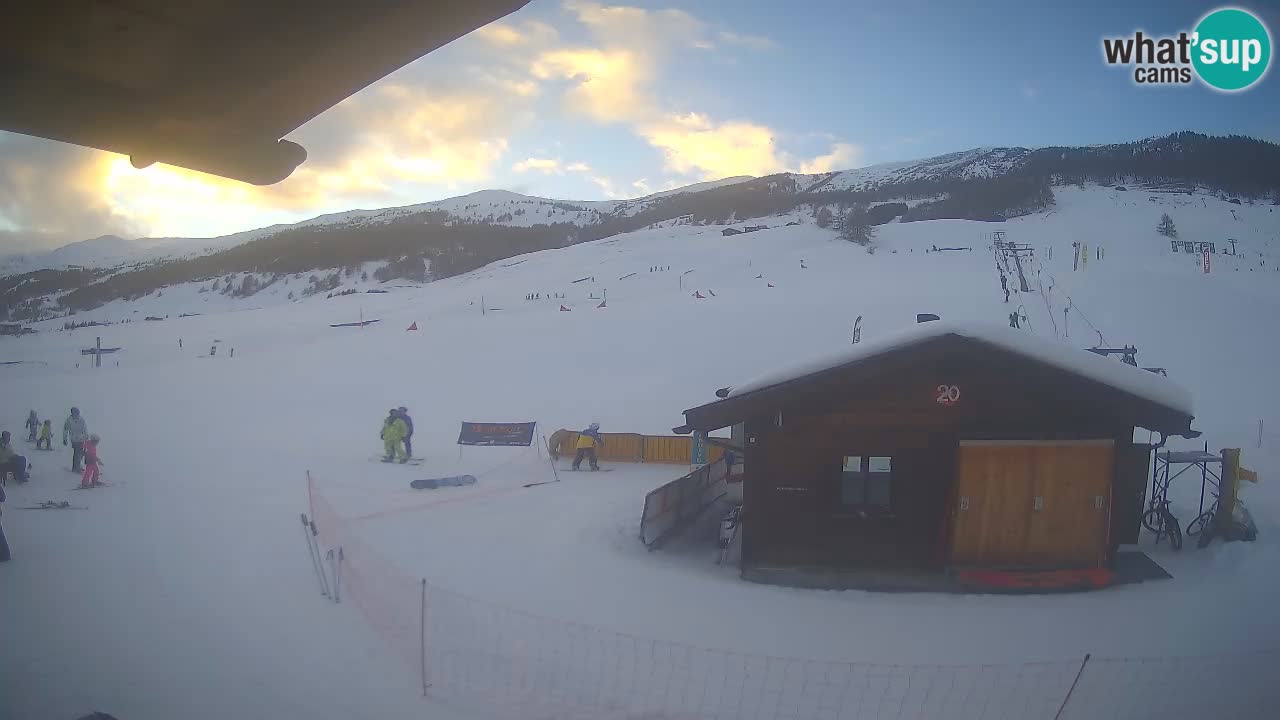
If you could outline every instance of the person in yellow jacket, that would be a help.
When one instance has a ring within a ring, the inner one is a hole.
[[[592,471],[598,471],[599,469],[596,447],[603,447],[604,442],[599,432],[599,423],[591,423],[589,427],[580,433],[576,445],[576,452],[572,467],[575,471],[580,469],[581,462],[584,458],[589,459],[590,466]]]
[[[398,457],[400,463],[406,463],[408,459],[403,442],[408,432],[407,426],[397,409],[392,409],[384,422],[381,433],[381,437],[384,442],[385,456],[382,462],[391,462]]]

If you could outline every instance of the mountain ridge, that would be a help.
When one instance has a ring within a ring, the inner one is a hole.
[[[821,207],[839,226],[849,208],[875,206],[870,225],[950,218],[995,221],[1043,210],[1053,205],[1053,186],[1136,183],[1163,192],[1188,192],[1197,188],[1280,204],[1280,145],[1239,136],[1215,137],[1186,132],[1126,143],[1081,147],[980,147],[931,157],[817,174],[781,173],[769,176],[728,178],[628,200],[576,201],[537,197],[504,190],[484,190],[462,196],[392,208],[350,210],[322,215],[294,224],[255,229],[216,238],[153,243],[132,257],[113,256],[95,266],[83,251],[95,241],[112,250],[148,242],[103,238],[76,244],[78,263],[30,270],[0,274],[0,314],[21,318],[86,310],[112,300],[140,297],[173,284],[218,278],[239,284],[247,272],[257,276],[251,285],[236,285],[235,293],[251,294],[285,275],[320,273],[308,292],[324,292],[342,284],[337,271],[371,265],[379,280],[400,279],[421,282],[452,276],[518,254],[597,240],[653,226],[688,224],[725,224],[808,209],[818,223]]]

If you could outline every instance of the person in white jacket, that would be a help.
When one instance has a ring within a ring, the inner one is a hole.
[[[81,462],[83,458],[83,443],[88,440],[89,436],[86,422],[77,407],[73,407],[64,423],[62,445],[67,446],[69,440],[72,447],[73,454],[72,459],[72,472],[81,472]]]

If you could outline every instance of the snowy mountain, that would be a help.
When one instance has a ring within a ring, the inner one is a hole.
[[[1072,184],[1131,185],[1140,192],[1185,193],[1200,189],[1223,200],[1270,202],[1280,199],[1280,146],[1241,137],[1217,138],[1181,133],[1132,143],[1076,148],[979,148],[930,158],[816,175],[782,174],[759,178],[735,177],[623,201],[565,201],[494,190],[409,206],[333,213],[291,225],[278,225],[211,239],[128,240],[101,238],[72,245],[41,256],[11,260],[0,278],[0,314],[25,319],[94,308],[115,300],[143,297],[173,285],[201,282],[208,291],[218,279],[222,293],[232,284],[246,298],[288,276],[318,276],[309,292],[332,292],[356,267],[380,280],[425,281],[456,275],[517,254],[596,240],[654,227],[718,224],[795,214],[802,223],[824,206],[839,226],[849,206],[871,205],[870,224],[945,219],[1003,220],[1049,209],[1053,203],[1053,188]],[[67,267],[87,267],[91,272],[65,273]]]

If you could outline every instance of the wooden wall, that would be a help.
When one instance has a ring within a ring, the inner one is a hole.
[[[688,436],[655,436],[626,433],[600,433],[605,445],[597,450],[597,456],[601,461],[666,463],[689,465],[692,454],[692,438]],[[551,437],[557,440],[557,453],[562,457],[573,457],[580,433],[568,431],[559,431]],[[713,445],[708,445],[708,463],[714,462],[724,456],[726,449]]]
[[[760,564],[940,567],[952,561],[952,539],[961,537],[958,560],[987,553],[982,562],[999,560],[999,542],[1002,531],[1022,539],[1021,559],[1034,564],[1093,565],[1137,524],[1142,484],[1132,443],[1133,409],[1088,380],[1066,379],[1061,373],[1007,356],[955,350],[900,356],[872,381],[858,381],[853,387],[825,387],[822,392],[797,391],[772,408],[745,420],[745,459],[748,478],[744,484],[743,563]],[[989,527],[979,532],[956,527],[957,474],[961,440],[1104,441],[1112,442],[1104,459],[1096,451],[1031,453],[1018,473],[1017,452],[1006,458],[1008,482],[1028,498],[1013,497],[1014,488],[989,494],[1011,504],[1009,508],[990,507]],[[853,517],[840,502],[841,461],[844,455],[893,456],[892,512],[886,517]],[[1043,497],[1054,509],[1035,517],[1020,519],[1032,497]],[[958,386],[959,401],[939,404],[940,386]],[[1104,496],[1102,512],[1078,506],[1099,494]]]

